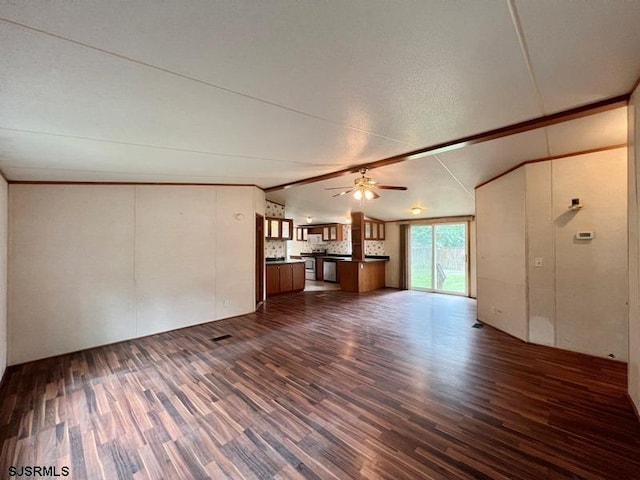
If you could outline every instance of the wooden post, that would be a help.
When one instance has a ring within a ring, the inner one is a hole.
[[[351,212],[351,219],[352,221],[351,226],[352,260],[364,260],[364,212]]]

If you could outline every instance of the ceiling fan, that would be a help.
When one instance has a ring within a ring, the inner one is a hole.
[[[340,187],[326,188],[326,190],[348,189],[332,196],[335,197],[342,196],[353,192],[353,197],[358,200],[365,199],[370,200],[379,198],[379,195],[375,191],[376,189],[397,190],[407,191],[407,187],[405,186],[380,185],[374,180],[366,176],[368,168],[364,167],[359,170],[361,177],[354,180],[354,187]]]

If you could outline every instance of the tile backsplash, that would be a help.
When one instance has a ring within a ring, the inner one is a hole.
[[[386,255],[385,250],[385,242],[380,240],[365,240],[365,255]]]
[[[265,240],[265,257],[269,258],[270,257],[286,257],[286,241],[278,240]]]

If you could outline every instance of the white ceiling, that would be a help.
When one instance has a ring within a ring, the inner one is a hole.
[[[326,2],[297,0],[237,1],[182,1],[88,2],[46,0],[23,2],[0,0],[0,168],[10,180],[228,183],[255,184],[265,188],[370,162],[419,148],[516,123],[629,92],[640,75],[640,2],[425,1],[372,1]],[[408,185],[408,192],[384,191],[381,198],[365,206],[369,215],[384,219],[406,218],[409,206],[423,205],[425,217],[474,213],[473,188],[479,183],[525,160],[626,142],[626,109],[619,110],[372,171],[370,175],[382,183]],[[309,215],[320,221],[338,221],[355,206],[347,197],[332,198],[326,187],[350,184],[356,175],[270,193],[269,198],[286,202],[288,213],[299,220]]]

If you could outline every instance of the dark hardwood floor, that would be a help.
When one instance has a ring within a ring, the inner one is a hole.
[[[640,425],[625,394],[626,364],[524,343],[489,327],[474,330],[475,302],[465,298],[407,291],[383,290],[359,295],[340,292],[307,292],[270,298],[259,312],[252,314],[9,368],[0,396],[0,478],[8,478],[9,467],[45,466],[68,467],[72,479],[317,478],[458,479],[640,479]],[[210,339],[224,335],[232,336],[217,342]]]

